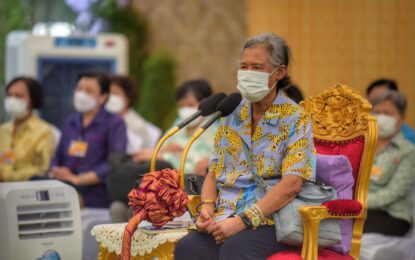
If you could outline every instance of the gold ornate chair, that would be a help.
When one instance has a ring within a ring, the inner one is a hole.
[[[337,85],[314,97],[310,97],[300,104],[312,115],[314,139],[317,153],[332,155],[346,155],[351,163],[353,170],[353,176],[355,180],[354,193],[354,199],[333,201],[327,204],[319,206],[306,206],[299,209],[303,220],[304,234],[304,242],[301,251],[285,251],[272,255],[268,259],[290,260],[299,259],[313,260],[322,259],[359,259],[360,246],[364,223],[367,215],[367,208],[366,204],[369,179],[377,141],[377,125],[376,120],[371,114],[371,105],[356,91],[344,85]],[[351,249],[348,255],[342,255],[336,252],[317,248],[319,222],[325,219],[353,219],[353,227]]]

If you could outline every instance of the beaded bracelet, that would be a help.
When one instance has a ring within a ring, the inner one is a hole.
[[[205,200],[201,202],[196,208],[196,211],[199,215],[200,213],[200,209],[202,205],[207,204],[213,204],[213,205],[215,209],[216,205],[215,201],[211,200]]]
[[[264,222],[265,218],[262,212],[256,204],[254,204],[244,211],[244,212],[246,216],[249,220],[251,222],[252,226],[254,229],[258,227]]]

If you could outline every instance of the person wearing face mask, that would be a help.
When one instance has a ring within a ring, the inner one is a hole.
[[[127,128],[127,154],[133,154],[144,148],[154,148],[161,135],[161,131],[159,128],[147,121],[142,117],[132,108],[137,99],[137,87],[131,78],[126,76],[115,76],[111,78],[110,95],[105,107],[111,113],[119,114],[125,121]]]
[[[36,116],[33,110],[41,108],[42,104],[42,89],[40,84],[34,79],[27,77],[17,77],[10,81],[6,86],[6,96],[4,104],[5,110],[12,120],[0,125],[0,182],[5,181],[25,181],[30,179],[31,177],[44,175],[47,171],[53,154],[54,146],[53,134],[49,124]]]
[[[370,101],[375,99],[384,93],[391,90],[394,91],[399,91],[398,85],[397,84],[394,80],[390,79],[381,78],[372,82],[367,88],[366,93],[367,97]],[[415,144],[415,130],[410,127],[408,123],[404,122],[401,126],[401,130],[405,138],[411,142],[411,143]]]
[[[282,38],[271,33],[264,33],[253,37],[244,44],[239,69],[237,73],[238,89],[244,98],[239,106],[227,117],[222,120],[214,139],[214,149],[208,173],[203,184],[201,196],[201,203],[198,207],[199,215],[195,224],[198,231],[192,231],[176,244],[174,257],[181,260],[192,259],[265,259],[272,254],[292,247],[277,243],[276,232],[273,220],[269,216],[294,199],[301,189],[304,180],[315,179],[315,154],[310,115],[286,95],[283,89],[290,84],[287,69],[289,62],[289,48]],[[252,171],[256,171],[273,188],[261,198],[256,196],[257,188]],[[273,181],[282,178],[277,184]]]
[[[367,205],[368,207],[368,215],[364,229],[364,233],[377,233],[389,236],[404,236],[413,224],[411,191],[415,186],[415,148],[403,135],[401,128],[405,118],[405,114],[407,103],[405,96],[397,91],[389,90],[370,100],[373,106],[373,112],[377,119],[378,123],[378,142],[375,160],[373,164],[368,193]],[[366,241],[363,238],[362,245]]]
[[[185,82],[176,90],[176,98],[178,109],[178,119],[174,122],[173,126],[186,118],[196,112],[199,104],[202,100],[208,97],[213,93],[210,84],[205,80],[199,79]],[[195,141],[191,147],[186,160],[185,171],[186,174],[194,173],[203,176],[205,175],[208,167],[210,153],[213,148],[212,141],[217,130],[217,125],[213,125],[205,131],[202,136]],[[167,140],[160,151],[158,158],[169,162],[175,169],[179,169],[182,153],[187,143],[194,133],[202,124],[204,120],[203,116],[199,118],[190,123],[190,124]],[[135,155],[134,160],[140,162],[152,160],[153,149],[143,149]]]
[[[119,152],[125,152],[127,140],[126,135],[126,127],[124,122],[121,117],[105,110],[104,105],[108,98],[110,84],[110,80],[105,74],[97,72],[89,72],[79,75],[76,88],[73,99],[74,105],[76,112],[68,117],[64,124],[62,136],[51,165],[51,174],[53,178],[70,183],[76,187],[79,191],[81,201],[85,207],[102,208],[108,207],[110,203],[105,184],[107,175],[109,170],[108,159],[111,154]]]

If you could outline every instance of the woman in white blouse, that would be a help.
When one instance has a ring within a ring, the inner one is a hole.
[[[114,76],[111,80],[109,101],[106,104],[106,109],[110,112],[118,114],[123,117],[127,127],[127,153],[132,154],[144,148],[154,148],[161,135],[161,130],[143,118],[132,108],[137,98],[137,87],[132,79],[126,76]]]

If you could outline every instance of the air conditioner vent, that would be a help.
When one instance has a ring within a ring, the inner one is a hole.
[[[50,237],[54,237],[73,234],[74,230],[74,222],[70,203],[53,203],[51,204],[42,204],[18,206],[17,211],[18,229],[19,239],[29,239]]]

